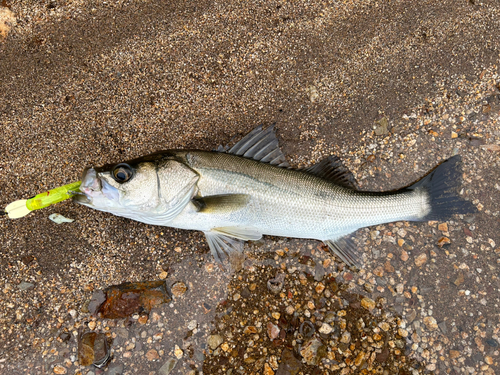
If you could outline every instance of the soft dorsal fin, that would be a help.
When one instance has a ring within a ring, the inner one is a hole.
[[[281,167],[290,167],[278,145],[278,140],[275,134],[274,124],[263,130],[262,124],[253,130],[239,141],[233,147],[227,151],[228,153],[249,158]],[[219,147],[218,151],[222,151],[224,148]]]
[[[330,181],[338,185],[352,189],[357,189],[359,188],[353,174],[344,166],[342,162],[338,157],[334,156],[330,156],[310,167],[301,169],[306,172],[325,179]]]

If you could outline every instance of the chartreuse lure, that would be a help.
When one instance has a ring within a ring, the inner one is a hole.
[[[67,199],[73,196],[76,191],[78,193],[81,181],[80,181],[62,186],[37,195],[29,199],[18,200],[9,204],[5,209],[5,211],[10,219],[24,217],[32,211],[44,208]]]

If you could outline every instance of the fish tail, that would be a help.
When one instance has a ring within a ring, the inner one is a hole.
[[[407,189],[412,190],[416,190],[425,191],[427,196],[428,212],[420,219],[421,221],[434,220],[445,220],[456,214],[464,214],[476,212],[476,208],[471,202],[464,199],[458,193],[462,180],[461,157],[457,155],[448,159],[442,163],[427,175]]]

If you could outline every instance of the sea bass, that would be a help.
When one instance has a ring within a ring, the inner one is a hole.
[[[232,251],[242,251],[242,241],[257,240],[266,235],[322,240],[346,265],[361,267],[361,257],[349,235],[359,228],[396,221],[444,220],[454,214],[471,212],[476,209],[470,202],[461,198],[457,191],[461,183],[460,156],[455,156],[445,161],[426,176],[408,187],[389,192],[371,192],[358,190],[354,177],[337,157],[331,156],[311,167],[302,169],[291,169],[279,147],[273,125],[264,130],[260,125],[227,151],[219,145],[218,151],[184,150],[167,150],[118,164],[87,168],[82,175],[81,193],[72,198],[77,202],[92,208],[146,223],[204,232],[214,259],[222,262]]]

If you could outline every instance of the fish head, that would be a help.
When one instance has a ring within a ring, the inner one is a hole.
[[[74,195],[73,200],[79,203],[95,209],[113,213],[118,215],[123,212],[141,212],[154,210],[159,204],[159,196],[156,169],[154,163],[148,162],[135,164],[121,163],[98,168],[90,167],[85,169],[82,175],[82,182],[80,186],[80,194]]]
[[[142,158],[97,168],[91,167],[84,170],[80,187],[80,192],[73,196],[73,201],[92,208],[146,223],[162,225],[173,219],[189,203],[195,192],[199,175],[183,163],[171,158],[152,155]]]

